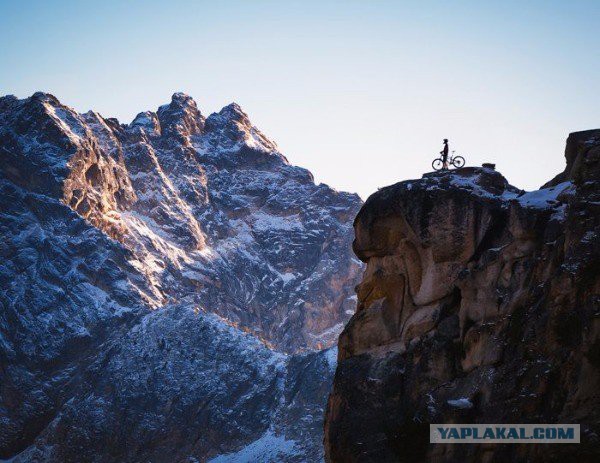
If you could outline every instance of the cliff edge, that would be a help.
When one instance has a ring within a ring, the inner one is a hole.
[[[567,169],[537,191],[525,192],[509,185],[502,175],[492,169],[468,167],[449,172],[425,174],[421,180],[406,181],[381,189],[367,200],[355,220],[354,253],[368,265],[357,289],[358,308],[339,338],[338,366],[326,413],[325,446],[327,462],[470,461],[552,461],[577,457],[578,461],[588,461],[600,452],[600,242],[600,130],[572,133],[566,142]],[[429,445],[429,423],[581,423],[581,444],[577,445]]]

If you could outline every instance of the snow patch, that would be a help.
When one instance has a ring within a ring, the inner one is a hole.
[[[208,461],[211,463],[252,463],[256,462],[267,463],[278,463],[283,460],[286,456],[293,456],[296,452],[297,443],[292,440],[288,440],[282,435],[276,435],[273,430],[269,429],[262,437],[235,453],[218,456]]]
[[[448,400],[447,402],[451,407],[461,409],[469,409],[473,407],[473,405],[471,401],[467,398],[458,398],[460,399]]]
[[[62,108],[56,108],[48,103],[44,103],[44,106],[47,112],[58,124],[63,132],[73,141],[77,143],[85,136],[85,129],[81,123],[72,115]]]
[[[329,367],[331,371],[335,371],[337,364],[338,349],[337,345],[332,347],[325,351],[325,357],[327,361]]]
[[[530,207],[543,209],[552,207],[557,201],[557,197],[572,186],[571,182],[567,181],[559,184],[553,187],[541,189],[539,190],[528,192],[517,198],[517,201],[524,207]]]
[[[274,230],[283,231],[300,231],[304,229],[298,215],[286,216],[278,216],[266,214],[262,212],[257,212],[254,216],[253,227],[255,230],[262,231],[270,231]]]

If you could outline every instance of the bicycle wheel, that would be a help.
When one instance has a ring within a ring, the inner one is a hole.
[[[452,163],[456,168],[460,168],[464,166],[465,164],[465,159],[461,156],[457,156],[453,158]]]
[[[442,159],[438,158],[432,162],[432,168],[436,171],[441,170],[443,167],[443,163]]]

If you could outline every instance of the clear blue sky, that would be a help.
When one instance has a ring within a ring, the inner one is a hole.
[[[321,182],[366,196],[380,187],[403,179],[420,177],[441,147],[441,138],[450,138],[451,147],[467,157],[469,165],[492,160],[514,185],[532,190],[563,169],[564,140],[570,131],[600,127],[600,1],[487,2],[315,1],[153,1],[33,2],[0,0],[0,93],[25,97],[40,89],[49,92],[81,112],[91,109],[128,123],[136,113],[168,102],[173,91],[182,91],[192,95],[205,115],[233,101],[239,102],[259,128],[276,141],[292,163],[309,168]]]

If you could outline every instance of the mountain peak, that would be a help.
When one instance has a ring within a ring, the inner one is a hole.
[[[218,114],[226,118],[227,119],[241,121],[245,120],[249,122],[249,118],[247,114],[243,110],[239,104],[235,102],[233,102],[228,105],[222,108]]]
[[[59,104],[59,100],[53,95],[52,94],[40,91],[36,91],[31,97],[30,96],[31,100],[47,101],[51,101]]]
[[[235,145],[241,143],[251,148],[266,152],[272,152],[277,151],[277,145],[252,124],[248,115],[241,107],[238,103],[233,102],[224,107],[217,113],[212,113],[206,120],[205,130],[214,134],[219,134],[220,139],[225,139]]]
[[[182,92],[174,92],[171,98],[171,105],[175,105],[185,107],[189,106],[192,107],[197,108],[197,105],[194,99],[190,96]]]
[[[131,123],[129,127],[140,127],[145,129],[147,133],[153,134],[160,135],[161,129],[157,114],[151,111],[147,111],[136,114],[137,115]]]
[[[194,99],[185,93],[177,92],[172,95],[171,103],[158,108],[157,114],[162,130],[162,135],[172,135],[177,134],[185,136],[196,135],[203,132],[205,119],[199,110]]]

